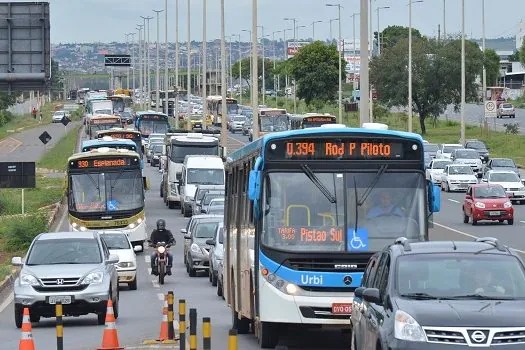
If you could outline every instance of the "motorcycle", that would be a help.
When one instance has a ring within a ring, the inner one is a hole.
[[[164,285],[164,280],[166,273],[166,267],[168,264],[168,260],[167,249],[172,245],[165,242],[158,242],[157,244],[153,244],[150,240],[149,242],[149,246],[155,248],[156,256],[156,265],[157,267],[159,284]]]

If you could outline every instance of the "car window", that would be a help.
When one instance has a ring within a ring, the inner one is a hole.
[[[472,148],[470,149],[485,150],[486,148],[486,147],[484,143],[480,141],[472,141],[467,143],[467,147]]]
[[[521,263],[514,256],[495,254],[464,254],[418,254],[402,256],[398,259],[396,275],[396,287],[401,295],[411,293],[424,293],[439,297],[445,297],[466,296],[474,294],[478,294],[489,297],[525,298],[525,272]]]
[[[493,173],[489,174],[489,181],[494,182],[520,182],[519,178],[518,177],[515,173]]]
[[[436,144],[427,143],[423,145],[424,149],[424,152],[437,152],[438,148],[438,145]]]
[[[28,255],[27,265],[44,265],[67,264],[99,264],[103,261],[99,245],[96,239],[38,239],[33,245]]]
[[[510,159],[494,159],[496,160],[492,160],[491,165],[493,167],[515,167],[515,163]]]
[[[435,169],[445,169],[445,168],[447,165],[453,163],[450,161],[446,161],[434,160],[432,164],[432,168]]]
[[[466,150],[456,150],[455,153],[455,157],[461,159],[478,159],[479,157],[478,151],[465,149]]]
[[[449,167],[449,174],[452,175],[468,175],[473,174],[473,171],[471,167],[469,166],[452,166],[454,167]]]
[[[503,187],[498,185],[490,185],[492,186],[481,187],[477,187],[474,192],[474,197],[477,198],[504,198],[507,196]]]
[[[218,224],[217,222],[204,222],[197,225],[193,234],[194,239],[195,238],[214,238],[214,236],[216,232]]]
[[[223,244],[224,242],[224,227],[221,227],[219,230],[218,240],[219,244]]]
[[[375,254],[370,260],[367,266],[365,273],[363,277],[362,284],[360,284],[364,287],[371,287],[376,270],[376,267],[378,258],[378,254]]]
[[[379,289],[380,284],[383,273],[385,271],[386,265],[387,260],[389,255],[388,251],[386,251],[381,254],[381,256],[377,270],[376,277],[375,277],[372,285],[370,286],[373,288],[377,288]]]
[[[105,235],[101,235],[101,237],[108,249],[112,250],[127,249],[131,249],[131,247],[128,240],[124,234],[103,234]]]

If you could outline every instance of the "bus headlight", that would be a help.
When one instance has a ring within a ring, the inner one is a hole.
[[[294,284],[286,281],[280,278],[274,274],[269,272],[267,268],[261,268],[261,274],[269,284],[273,285],[276,288],[285,294],[294,296],[301,294],[301,288]]]
[[[74,228],[77,228],[78,226],[78,224],[74,222],[70,225]]]
[[[287,285],[286,283],[286,289],[287,293],[291,295],[295,295],[299,290],[297,286],[296,285],[292,283],[288,283]]]
[[[79,229],[81,230],[79,231],[87,231],[87,228],[83,226],[82,225]]]

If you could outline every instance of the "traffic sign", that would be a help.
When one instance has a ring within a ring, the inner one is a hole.
[[[70,123],[70,119],[68,117],[64,116],[61,120],[61,123],[65,126],[66,126]]]
[[[0,188],[36,188],[36,173],[35,162],[0,162]]]
[[[490,101],[485,101],[484,112],[485,118],[493,118],[497,117],[497,109],[496,102],[494,101],[488,100]]]
[[[52,138],[50,134],[45,131],[38,137],[45,146]]]

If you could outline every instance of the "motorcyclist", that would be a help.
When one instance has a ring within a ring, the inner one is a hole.
[[[152,245],[156,245],[159,242],[164,242],[167,244],[173,245],[176,243],[171,231],[166,229],[166,225],[165,220],[159,219],[156,224],[157,228],[153,230],[150,236],[150,241]],[[166,267],[166,275],[172,275],[171,269],[173,261],[173,255],[166,249],[166,253],[168,257],[168,264]],[[156,263],[156,250],[151,255],[151,267],[153,275],[158,275],[158,271]]]

